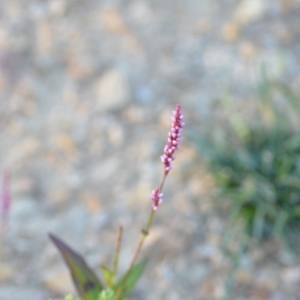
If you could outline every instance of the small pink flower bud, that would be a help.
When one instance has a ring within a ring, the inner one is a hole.
[[[162,203],[162,198],[163,194],[161,193],[160,192],[159,188],[157,188],[153,190],[150,197],[151,197],[153,204],[152,203],[152,208],[153,210],[157,210],[158,206]]]

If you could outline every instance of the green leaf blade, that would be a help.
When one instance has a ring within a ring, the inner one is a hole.
[[[104,266],[102,266],[101,269],[102,269],[102,273],[104,281],[107,286],[107,287],[112,288],[115,278],[115,274],[111,270]]]
[[[89,267],[81,255],[80,255],[73,250],[67,245],[54,235],[50,234],[48,235],[52,241],[58,249],[63,257],[64,260],[68,267],[72,277],[74,283],[80,296],[84,300],[96,300],[99,294],[103,290],[103,286],[93,271]]]
[[[117,283],[114,289],[115,290],[121,289],[123,285],[123,290],[121,295],[120,300],[126,298],[132,290],[136,284],[143,272],[147,262],[146,260],[143,261],[135,265],[131,270],[129,274],[126,273]]]

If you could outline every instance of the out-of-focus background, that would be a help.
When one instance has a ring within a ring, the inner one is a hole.
[[[11,175],[12,203],[6,235],[2,239],[0,265],[0,300],[44,300],[74,291],[68,272],[57,251],[47,237],[48,231],[57,234],[85,256],[90,265],[99,271],[101,265],[111,260],[118,225],[125,226],[120,268],[123,272],[128,265],[151,204],[150,194],[160,181],[163,170],[160,158],[170,126],[172,110],[177,102],[182,105],[186,123],[182,145],[178,152],[174,167],[165,184],[163,204],[159,209],[142,255],[150,260],[146,271],[130,298],[135,300],[220,299],[249,299],[300,300],[300,259],[283,243],[265,237],[275,228],[273,236],[285,235],[285,224],[291,225],[289,212],[284,211],[282,202],[260,223],[263,208],[248,203],[244,212],[250,234],[260,241],[248,251],[244,251],[243,241],[231,236],[228,199],[215,195],[218,184],[199,147],[202,129],[206,126],[206,137],[210,135],[210,122],[218,129],[217,123],[220,119],[225,127],[232,121],[240,137],[249,136],[248,127],[241,121],[250,116],[256,98],[273,95],[272,89],[282,85],[281,104],[288,98],[297,104],[297,87],[300,83],[300,0],[197,0],[179,1],[133,0],[129,1],[71,0],[12,0],[0,2],[0,169],[9,168]],[[297,143],[290,142],[294,156],[289,155],[284,161],[273,159],[272,150],[263,151],[263,162],[279,161],[280,177],[291,170],[294,160],[299,162]],[[260,201],[277,201],[272,171],[269,183],[264,185]],[[265,176],[260,175],[244,186],[249,193],[236,196],[240,204]],[[284,177],[284,183],[294,187],[291,203],[297,203],[297,177]],[[257,145],[258,153],[265,142],[265,134]],[[258,84],[265,76],[273,84]],[[284,186],[282,194],[286,197],[290,190]],[[233,119],[232,110],[242,113]],[[247,140],[249,153],[254,142]],[[233,167],[228,174],[239,175]],[[248,162],[242,152],[241,163]],[[280,121],[280,105],[276,117]],[[281,222],[276,221],[277,212]]]

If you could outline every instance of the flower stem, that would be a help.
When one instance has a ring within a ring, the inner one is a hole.
[[[135,264],[140,252],[144,242],[146,238],[149,233],[149,229],[153,221],[154,216],[155,212],[155,210],[151,209],[146,227],[141,232],[141,236],[139,241],[138,246],[136,250],[132,260],[129,269],[129,273]]]
[[[117,272],[119,256],[121,243],[122,238],[123,228],[124,227],[120,226],[119,229],[117,238],[115,254],[114,255],[113,272],[115,278]]]
[[[151,209],[146,226],[141,232],[141,236],[137,247],[131,262],[128,270],[125,275],[120,287],[117,292],[116,295],[116,300],[120,299],[120,298],[125,287],[125,284],[131,271],[135,264],[137,260],[145,240],[149,233],[149,230],[152,224],[154,217],[155,213],[155,209]],[[159,192],[161,192],[163,188],[164,184],[167,174],[164,174],[163,178],[159,187]]]
[[[139,243],[132,260],[129,269],[129,273],[136,262],[137,259],[144,242],[149,233],[149,230],[153,221],[155,213],[155,210],[151,209],[151,211],[149,215],[147,223],[145,228],[141,231],[142,235],[141,235]],[[163,188],[164,183],[167,175],[165,173],[159,187],[159,192],[161,192]]]

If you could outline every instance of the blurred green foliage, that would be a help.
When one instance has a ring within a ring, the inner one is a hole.
[[[230,201],[230,209],[232,218],[243,226],[244,231],[249,235],[259,240],[268,237],[273,237],[289,241],[300,231],[300,132],[299,128],[300,112],[300,98],[289,85],[278,81],[270,81],[265,78],[258,85],[257,95],[254,101],[243,103],[242,110],[238,110],[236,102],[221,101],[223,115],[219,116],[206,130],[201,130],[201,134],[193,132],[192,137],[198,148],[201,156],[205,158],[208,166],[215,179],[220,195]]]
[[[102,265],[102,272],[105,286],[102,283],[94,272],[87,264],[84,258],[64,242],[53,234],[48,234],[51,240],[60,252],[68,268],[79,295],[82,300],[121,300],[127,297],[133,289],[141,276],[146,265],[146,261],[143,261],[131,266],[129,270],[118,280],[115,283],[117,269],[112,270]],[[71,295],[67,295],[63,300],[77,300]],[[116,255],[120,255],[118,251]]]

